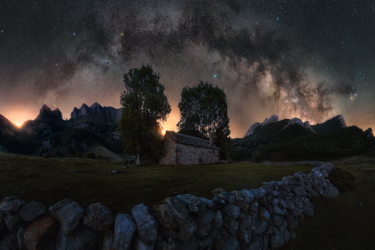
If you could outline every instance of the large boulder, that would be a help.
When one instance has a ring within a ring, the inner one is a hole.
[[[19,198],[15,196],[10,196],[3,198],[3,199],[0,204],[0,210],[7,215],[14,213],[16,213],[20,210],[22,206],[26,204],[26,202]]]
[[[229,240],[226,241],[223,246],[222,250],[239,250],[241,249],[239,240],[238,240],[236,235],[234,235],[230,237]]]
[[[259,212],[259,219],[260,219],[267,222],[270,221],[271,216],[269,212],[263,207],[260,207]]]
[[[132,208],[131,213],[135,220],[139,237],[139,238],[145,245],[149,246],[153,245],[156,240],[158,231],[158,224],[157,222],[149,212],[147,206],[143,205],[143,203],[137,205]]]
[[[178,212],[175,208],[171,206],[166,204],[157,205],[152,208],[155,210],[157,216],[157,220],[161,227],[164,234],[171,238],[178,238],[184,241],[188,240],[197,230],[197,224],[191,216],[186,217],[182,216],[185,212],[181,213],[182,209],[183,210],[181,206]],[[186,208],[185,209],[187,212]]]
[[[273,230],[273,235],[271,237],[271,245],[272,249],[277,249],[283,246],[285,242],[283,235],[280,232],[275,226]]]
[[[22,208],[18,213],[22,219],[22,220],[27,221],[31,221],[33,220],[40,215],[46,212],[46,207],[40,203],[35,201],[33,201],[24,206]]]
[[[334,185],[330,183],[327,189],[325,189],[323,193],[323,197],[330,198],[335,198],[339,195],[339,191]]]
[[[206,208],[214,208],[214,206],[215,206],[213,201],[203,197],[201,197],[197,198],[204,204]]]
[[[61,227],[62,231],[66,234],[68,234],[72,232],[78,225],[80,220],[84,215],[84,211],[80,205],[76,202],[73,201],[69,199],[66,199],[61,201],[50,207],[49,208],[49,214],[58,221]]]
[[[24,234],[24,233],[28,225],[28,222],[24,222],[19,228],[17,231],[17,238],[18,242],[19,250],[27,250],[25,246],[24,237],[23,238]]]
[[[136,230],[136,225],[132,216],[126,214],[118,213],[115,219],[114,230],[114,246],[117,247],[116,250],[127,250],[129,247],[131,243],[134,234]]]
[[[219,229],[216,238],[214,240],[214,244],[216,249],[222,249],[222,248],[227,240],[228,240],[231,235],[231,234],[227,228],[223,227]]]
[[[86,226],[93,228],[94,230],[101,231],[106,231],[110,229],[112,227],[114,220],[113,216],[112,211],[100,203],[96,203],[89,205],[85,210],[85,214],[83,218],[83,224]]]
[[[237,233],[240,239],[241,239],[247,244],[249,244],[252,238],[251,232],[252,218],[253,217],[249,216],[245,218],[240,218],[239,221],[238,231]]]
[[[231,234],[236,234],[236,233],[238,229],[238,224],[237,220],[230,216],[224,216],[223,221],[224,228],[225,227],[229,230]]]
[[[105,231],[104,237],[103,240],[103,250],[117,250],[114,243],[114,232],[112,231]]]
[[[207,209],[203,216],[199,216],[193,215],[192,216],[198,227],[204,225],[211,223],[215,218],[215,214],[213,210],[211,209]]]
[[[97,250],[97,232],[90,227],[87,227],[80,223],[70,234],[66,235],[60,226],[58,230],[56,237],[56,250]]]
[[[263,245],[263,240],[261,236],[259,235],[255,235],[251,241],[249,247],[245,249],[250,250],[257,250],[262,249]]]
[[[199,206],[201,202],[202,201],[195,196],[190,194],[181,194],[183,195],[178,195],[174,198],[177,199],[178,199],[183,202],[189,211],[190,212],[197,212],[198,210],[198,206]]]
[[[18,248],[17,233],[10,233],[12,234],[8,234],[0,243],[0,249],[3,250],[18,250]]]
[[[12,233],[16,232],[21,225],[23,221],[22,220],[18,213],[13,213],[15,214],[10,214],[5,217],[4,220],[5,223],[9,231]]]
[[[234,218],[238,218],[238,217],[240,213],[240,208],[236,206],[231,204],[228,204],[220,211]]]
[[[49,242],[55,238],[56,233],[58,226],[58,222],[46,213],[41,216],[37,218],[28,225],[23,235],[25,247],[29,250],[36,250],[43,249]]]

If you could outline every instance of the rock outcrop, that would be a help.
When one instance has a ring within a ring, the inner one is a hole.
[[[273,115],[268,119],[267,117],[265,120],[261,125],[262,127],[267,124],[272,123],[278,122],[279,121],[279,117],[278,116],[274,114],[275,115]]]
[[[316,133],[311,126],[309,121],[305,121],[303,124],[305,128],[315,133]]]
[[[338,116],[333,117],[322,123],[313,125],[311,126],[313,130],[317,133],[322,133],[326,134],[331,133],[342,128],[348,127],[347,126],[342,115],[338,115]]]
[[[78,110],[75,106],[71,114],[71,119],[77,118],[77,117],[82,116],[89,115],[87,114],[93,115],[97,115],[111,121],[118,121],[121,115],[122,109],[123,108],[117,109],[116,109],[112,107],[103,107],[99,104],[96,102],[89,107],[84,103]]]
[[[368,128],[365,132],[367,136],[371,136],[374,137],[373,131],[372,128]]]
[[[343,127],[347,127],[347,126],[344,119],[342,115],[338,115],[326,121],[335,120],[336,120],[340,122],[342,126]]]
[[[302,122],[302,120],[298,118],[294,117],[296,118],[294,118],[290,120],[289,120],[288,124],[283,127],[283,129],[284,129],[292,125],[298,125],[303,127],[315,133],[315,132],[312,128],[309,121]]]
[[[255,122],[257,123],[252,124],[249,129],[246,133],[243,138],[244,138],[252,134],[255,130],[257,128],[262,125],[258,122]]]
[[[60,110],[58,108],[54,110],[51,110],[45,103],[40,110],[39,114],[35,120],[51,120],[62,121],[62,114]]]
[[[278,122],[279,121],[279,117],[275,114],[270,117],[271,118],[266,118],[264,122],[262,123],[257,122],[251,125],[249,129],[246,133],[243,138],[244,138],[252,134],[255,130],[256,129],[260,126],[262,127],[267,124],[272,123]]]

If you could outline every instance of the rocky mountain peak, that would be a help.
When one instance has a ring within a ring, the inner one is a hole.
[[[312,132],[314,132],[315,134],[315,132],[312,128],[309,121],[302,122],[302,120],[296,117],[288,121],[288,122],[289,123],[282,128],[284,129],[292,125],[296,124],[300,126],[304,127]]]
[[[267,117],[265,120],[261,125],[262,127],[267,124],[272,123],[278,122],[279,121],[279,117],[278,116],[274,114],[275,115],[273,115],[268,119]]]
[[[96,115],[106,119],[107,120],[111,122],[117,122],[119,119],[121,115],[122,108],[118,109],[116,109],[112,107],[105,107],[107,106],[102,107],[99,103],[95,102],[89,108],[84,102],[78,110],[75,106],[71,114],[71,119],[77,118],[77,117],[86,115],[90,114],[91,115]]]
[[[279,121],[279,117],[275,114],[270,117],[271,118],[266,118],[264,122],[262,123],[257,122],[251,125],[249,129],[246,133],[243,138],[245,138],[247,136],[251,135],[255,130],[257,128],[260,126],[262,126],[262,127],[266,124],[278,122]]]
[[[245,137],[250,135],[254,132],[257,127],[261,126],[262,125],[258,122],[257,122],[253,124],[252,124],[249,129],[246,133],[243,138],[245,138]]]
[[[62,115],[61,111],[57,108],[55,110],[51,110],[45,103],[40,110],[39,114],[36,119],[37,120],[51,119],[56,120],[62,120]]]
[[[340,122],[342,126],[343,127],[347,127],[347,126],[344,119],[342,115],[338,115],[334,117],[333,117],[326,121],[332,120],[336,120],[340,121]]]
[[[365,132],[367,136],[371,136],[374,137],[373,131],[372,128],[368,128]]]

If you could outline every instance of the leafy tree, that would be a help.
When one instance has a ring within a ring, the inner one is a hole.
[[[168,114],[172,111],[164,92],[164,86],[159,83],[160,75],[154,73],[150,65],[143,66],[139,69],[135,68],[130,69],[128,73],[124,75],[125,90],[121,95],[121,103],[123,107],[122,113],[119,121],[117,125],[117,130],[124,147],[124,153],[136,155],[136,164],[140,165],[140,157],[141,153],[152,155],[161,147],[162,135],[157,131],[160,131],[160,125],[159,121],[166,121]]]
[[[212,133],[216,142],[223,146],[228,143],[226,141],[230,133],[229,126],[229,118],[227,112],[227,105],[226,96],[223,90],[218,87],[214,87],[209,83],[203,83],[202,80],[198,86],[183,88],[181,95],[181,100],[178,106],[180,110],[181,118],[177,125],[180,133],[199,137],[207,139],[210,133]]]

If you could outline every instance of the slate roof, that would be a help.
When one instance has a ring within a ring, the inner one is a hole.
[[[173,131],[166,131],[165,136],[168,136],[172,138],[175,142],[179,144],[188,145],[196,147],[207,148],[218,150],[220,150],[220,148],[215,145],[210,145],[208,140],[206,140],[199,138],[191,136],[180,134]]]

